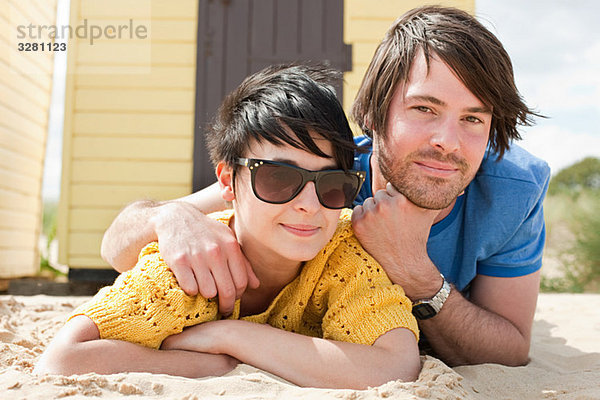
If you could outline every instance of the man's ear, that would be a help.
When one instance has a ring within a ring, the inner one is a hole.
[[[224,161],[220,161],[216,168],[216,173],[220,188],[221,195],[224,201],[230,202],[235,199],[234,186],[233,188],[234,183],[233,168],[225,163]]]

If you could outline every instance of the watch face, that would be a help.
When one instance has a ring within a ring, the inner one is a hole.
[[[425,320],[423,319],[428,319],[433,317],[438,314],[437,313],[436,311],[430,304],[426,303],[421,303],[413,306],[412,311],[413,315],[418,319]]]

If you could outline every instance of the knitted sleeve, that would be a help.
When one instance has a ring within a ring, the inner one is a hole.
[[[218,305],[215,300],[206,299],[201,296],[188,296],[178,285],[175,277],[162,258],[158,250],[158,243],[154,242],[144,247],[139,256],[136,266],[118,277],[113,285],[102,289],[88,302],[77,308],[69,318],[79,315],[84,315],[92,319],[98,328],[102,339],[114,339],[127,341],[158,349],[166,337],[181,332],[184,327],[218,319]]]
[[[350,222],[347,223],[348,235],[339,243],[329,259],[324,272],[322,284],[324,296],[323,301],[327,308],[322,322],[323,338],[370,345],[379,337],[394,328],[406,328],[412,331],[418,341],[419,331],[416,319],[412,314],[412,303],[406,296],[401,286],[392,283],[381,266],[364,250],[352,232]]]

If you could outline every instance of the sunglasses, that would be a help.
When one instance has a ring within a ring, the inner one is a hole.
[[[351,206],[365,179],[365,172],[350,170],[331,170],[311,171],[292,165],[274,161],[257,159],[237,158],[237,164],[250,168],[251,176],[251,186],[256,197],[265,202],[273,204],[281,204],[289,202],[299,194],[308,182],[314,182],[317,196],[320,204],[329,209],[339,209]]]

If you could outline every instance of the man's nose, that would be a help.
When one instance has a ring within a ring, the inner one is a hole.
[[[459,122],[449,118],[446,118],[436,127],[430,138],[430,145],[442,152],[447,154],[456,152],[460,146],[460,141],[459,137],[461,128]]]

